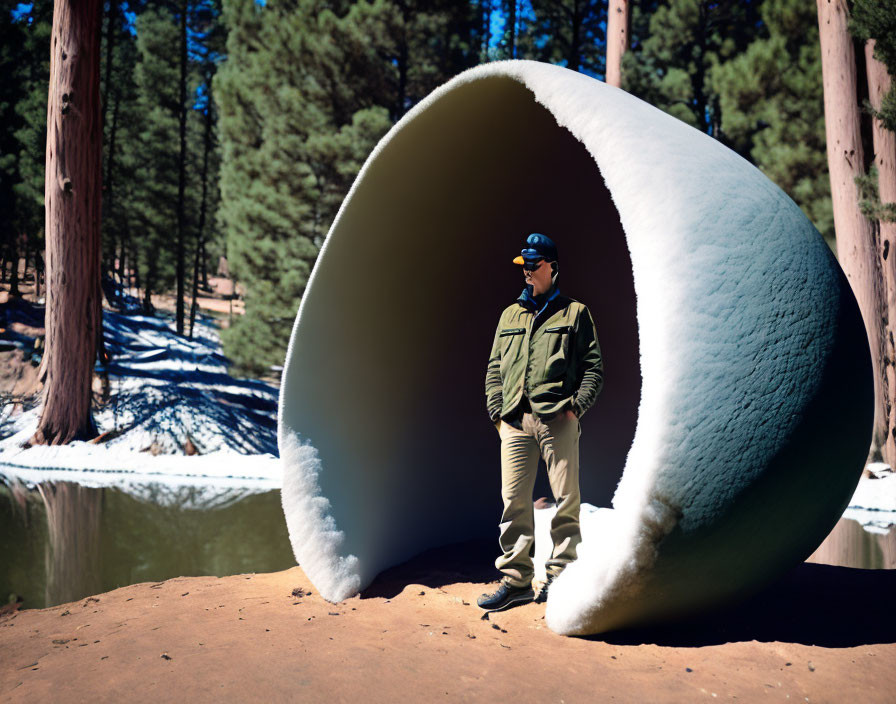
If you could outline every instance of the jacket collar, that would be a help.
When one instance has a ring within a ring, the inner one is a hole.
[[[532,284],[527,284],[517,300],[521,306],[534,313],[536,317],[542,313],[551,301],[557,297],[560,293],[558,285],[554,282],[548,291],[537,296],[532,294]]]

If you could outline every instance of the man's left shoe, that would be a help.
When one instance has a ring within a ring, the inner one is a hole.
[[[531,586],[514,587],[507,584],[502,580],[497,591],[491,594],[484,594],[479,597],[477,604],[483,609],[489,611],[499,611],[514,606],[532,602],[534,599],[534,593]]]

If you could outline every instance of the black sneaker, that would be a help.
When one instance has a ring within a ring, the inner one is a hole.
[[[531,586],[515,587],[508,585],[502,581],[497,591],[491,594],[484,594],[477,599],[477,604],[483,609],[489,611],[499,611],[514,606],[532,602],[534,599],[534,593]]]

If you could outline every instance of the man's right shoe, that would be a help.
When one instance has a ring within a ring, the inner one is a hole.
[[[534,592],[531,586],[515,587],[508,585],[502,580],[497,591],[491,594],[484,594],[477,599],[477,604],[483,609],[487,611],[499,611],[513,606],[520,605],[534,601]]]

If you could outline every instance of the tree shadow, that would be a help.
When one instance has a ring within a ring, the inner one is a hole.
[[[586,638],[618,645],[650,644],[679,647],[696,647],[741,641],[786,642],[827,647],[845,647],[896,642],[896,615],[887,603],[887,596],[896,589],[896,570],[872,570],[808,563],[802,563],[766,589],[742,602],[685,620],[656,627],[621,630]]]
[[[280,389],[262,380],[231,377],[228,372],[229,360],[220,352],[217,334],[210,330],[212,319],[201,314],[196,318],[205,325],[197,327],[193,340],[179,335],[170,327],[173,316],[160,312],[156,316],[103,309],[103,337],[109,360],[97,368],[120,383],[113,394],[95,402],[94,411],[111,413],[118,434],[143,426],[159,439],[169,438],[171,444],[183,446],[186,432],[197,451],[202,452],[224,446],[249,454],[279,454],[275,424]],[[0,348],[15,346],[32,356],[35,338],[11,330],[14,322],[40,329],[44,326],[44,307],[22,299],[13,298],[0,305]],[[9,422],[0,420],[0,437],[7,435]],[[39,355],[32,360],[39,363]]]

